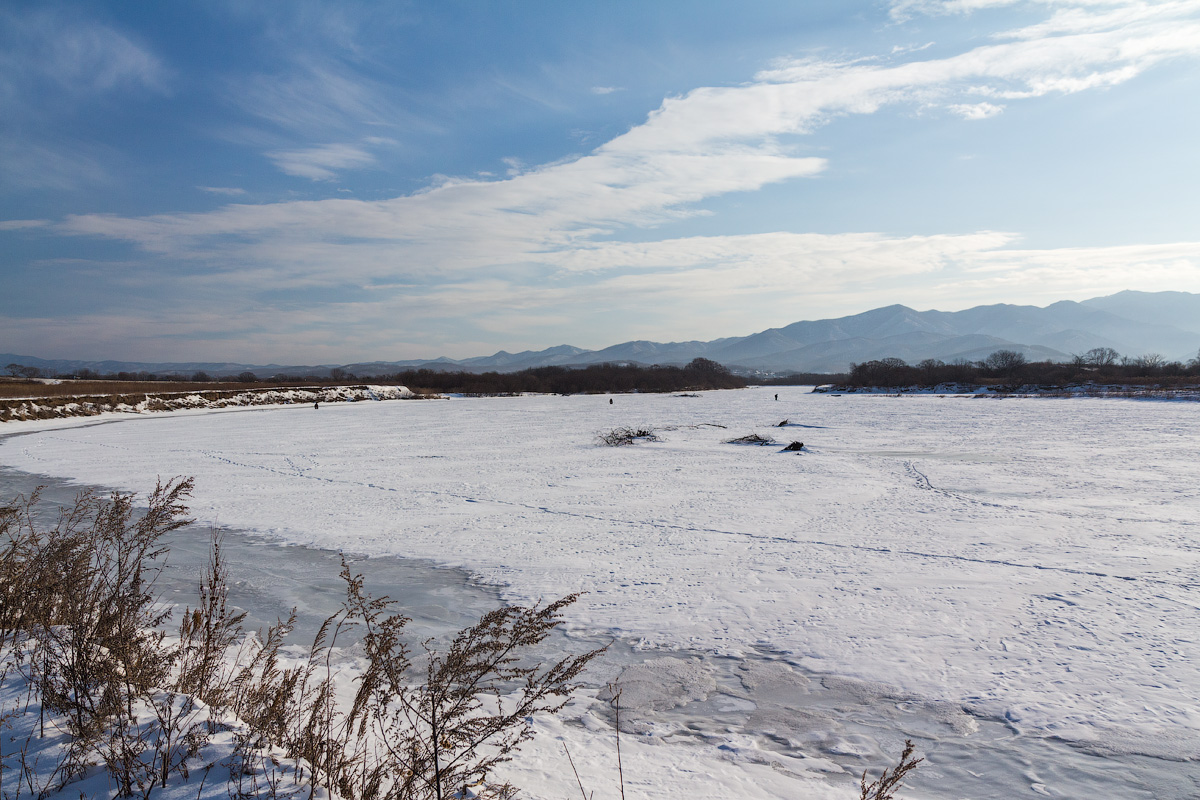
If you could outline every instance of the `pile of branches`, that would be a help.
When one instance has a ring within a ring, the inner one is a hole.
[[[747,435],[727,440],[725,441],[729,444],[768,446],[778,443],[772,438],[763,436],[757,433],[752,433]]]
[[[619,427],[598,434],[598,444],[612,447],[632,445],[639,441],[657,442],[661,440],[653,430],[645,428]]]

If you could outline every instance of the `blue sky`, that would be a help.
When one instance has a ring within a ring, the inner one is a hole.
[[[992,302],[1043,304],[1130,289],[1200,291],[1200,0],[919,0],[815,2],[179,2],[167,3],[0,3],[0,351],[47,357],[322,363],[486,354],[568,344],[594,349],[630,339],[714,339],[891,304],[951,310]]]

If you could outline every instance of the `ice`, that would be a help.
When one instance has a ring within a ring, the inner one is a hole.
[[[675,707],[649,710],[645,764],[678,763],[655,730],[690,739],[688,763],[735,783],[746,769],[801,774],[794,761],[881,764],[904,738],[887,739],[886,726],[922,732],[932,753],[917,775],[928,797],[939,783],[968,780],[972,769],[1003,789],[1078,785],[1094,796],[1185,797],[1200,746],[1197,609],[1200,478],[1194,404],[1111,399],[989,399],[817,395],[776,388],[704,394],[705,402],[660,395],[536,397],[323,406],[319,415],[296,408],[130,418],[111,424],[26,423],[0,443],[0,463],[73,480],[145,492],[158,475],[195,475],[197,517],[280,541],[371,556],[403,556],[466,569],[513,601],[530,602],[585,589],[568,622],[573,636],[638,641],[647,660],[670,658],[714,669],[715,690],[692,691],[696,681],[660,686]],[[733,434],[772,427],[783,417],[804,426],[805,453],[724,444]],[[612,449],[595,445],[597,433],[622,425],[654,428],[663,440]],[[554,722],[547,728],[583,747],[588,726]],[[765,662],[746,684],[735,665],[749,660]],[[1142,789],[1103,793],[1133,775]],[[1037,779],[1022,777],[1022,765],[1036,762]],[[1072,774],[1087,757],[1091,777]],[[737,728],[724,734],[704,718]]]

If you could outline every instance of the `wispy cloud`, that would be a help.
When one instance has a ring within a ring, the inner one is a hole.
[[[132,240],[157,252],[201,252],[207,243],[222,250],[221,235],[268,245],[274,240],[327,245],[348,236],[367,242],[349,248],[381,248],[397,259],[409,247],[436,273],[538,259],[545,253],[573,250],[596,236],[630,226],[647,227],[694,213],[704,199],[819,173],[826,161],[795,152],[786,137],[807,133],[839,116],[872,113],[887,105],[939,106],[968,118],[996,114],[1000,103],[1057,93],[1070,93],[1129,80],[1166,58],[1200,55],[1200,21],[1181,12],[1200,3],[1138,7],[1138,25],[1115,25],[1108,13],[1073,22],[1073,32],[1033,39],[1026,32],[946,58],[891,64],[803,60],[779,63],[743,86],[698,89],[667,100],[644,123],[575,160],[519,171],[503,181],[448,179],[423,192],[380,202],[338,200],[235,207],[209,213],[130,218],[86,215],[68,220],[67,231]],[[280,168],[308,178],[330,178],[334,170],[370,164],[371,155],[358,145],[347,144],[271,152]]]
[[[245,189],[234,187],[224,187],[198,186],[197,188],[202,191],[213,194],[232,196],[240,196],[245,194]]]
[[[602,86],[596,86],[591,89],[591,93],[598,95],[607,95],[624,90],[620,87]]]
[[[772,65],[745,85],[701,88],[667,100],[640,125],[581,156],[533,168],[516,162],[506,179],[441,178],[421,192],[376,202],[348,199],[229,206],[212,212],[145,216],[84,215],[67,218],[59,230],[132,242],[149,251],[209,269],[193,280],[245,294],[269,288],[391,286],[357,305],[361,317],[429,319],[470,308],[525,308],[583,319],[600,309],[641,309],[664,325],[699,326],[697,307],[751,324],[766,307],[785,315],[788,299],[803,294],[862,306],[864,283],[904,301],[904,277],[966,275],[983,287],[1024,274],[1058,287],[1067,274],[1098,290],[1125,288],[1114,281],[1132,274],[1171,276],[1180,286],[1195,286],[1200,247],[1189,242],[1152,249],[1094,251],[1091,271],[1066,251],[1017,251],[1013,234],[983,233],[955,236],[896,237],[870,233],[837,235],[771,233],[725,237],[689,237],[637,243],[611,241],[632,230],[648,228],[705,212],[703,203],[711,198],[821,174],[828,162],[802,150],[803,136],[840,117],[872,114],[885,107],[936,109],[967,119],[984,119],[1028,98],[1077,93],[1126,82],[1168,59],[1200,56],[1200,1],[1058,7],[1046,26],[1015,29],[958,55],[920,60],[913,54],[881,60],[791,60]],[[270,150],[270,157],[288,174],[319,180],[372,163],[367,141],[330,136],[324,140],[350,143]],[[263,117],[300,130],[341,102],[343,111],[368,114],[378,107],[369,93],[338,98],[335,79],[306,107],[300,86],[261,93]]]
[[[0,220],[0,230],[18,230],[47,227],[50,223],[48,220],[41,219],[16,219],[12,220]]]
[[[22,130],[8,139],[0,138],[0,175],[10,186],[31,189],[45,188],[71,190],[83,185],[107,183],[111,178],[110,170],[105,166],[112,154],[102,147],[49,135],[39,137]]]
[[[362,167],[375,162],[374,156],[362,149],[349,144],[331,144],[322,146],[298,150],[271,152],[267,154],[283,173],[315,180],[330,180],[337,176],[333,170]]]
[[[115,28],[88,18],[86,13],[48,8],[9,9],[0,7],[0,126],[0,178],[13,187],[66,189],[109,180],[100,148],[63,131],[71,128],[59,124],[81,108],[100,99],[122,93],[167,93],[170,83],[170,71],[149,48]]]
[[[0,9],[0,83],[0,91],[7,100],[18,99],[30,92],[45,90],[47,85],[79,96],[127,88],[148,89],[160,92],[167,90],[168,72],[158,57],[124,33],[75,13],[66,13],[52,9],[34,9],[22,12],[11,9]]]
[[[398,140],[388,132],[428,131],[431,126],[397,102],[393,91],[375,79],[336,60],[316,56],[294,57],[277,73],[231,78],[225,95],[252,120],[252,124],[224,132],[224,137],[254,147],[262,147],[266,156],[284,173],[315,180],[329,180],[337,170],[364,166],[376,160],[370,151],[398,146]]]
[[[796,321],[798,299],[817,316],[834,317],[889,303],[949,309],[998,300],[1038,303],[1112,293],[1135,285],[1146,290],[1200,290],[1200,242],[1097,248],[1019,249],[1013,234],[991,232],[956,236],[897,237],[874,233],[830,235],[786,234],[686,238],[656,242],[598,244],[576,255],[569,275],[548,275],[541,281],[498,277],[405,282],[349,300],[331,300],[315,308],[257,298],[252,290],[277,273],[166,275],[155,269],[128,278],[140,291],[130,293],[128,305],[70,318],[0,317],[0,340],[31,351],[56,344],[75,353],[86,340],[97,356],[164,360],[226,358],[258,362],[264,353],[292,362],[345,361],[349,352],[388,358],[479,355],[494,346],[496,332],[509,347],[544,347],[549,335],[585,347],[600,347],[615,343],[612,332],[617,325],[622,338],[711,339],[715,327],[736,335]],[[149,310],[136,299],[163,281],[162,300]],[[605,267],[582,281],[592,258]],[[619,273],[607,267],[613,259],[631,266]],[[112,265],[100,265],[105,276],[113,271]],[[853,265],[853,280],[847,280],[847,265]],[[408,323],[397,333],[398,318]]]
[[[918,15],[940,16],[969,14],[986,10],[1022,5],[1057,7],[1092,8],[1123,6],[1131,5],[1130,0],[891,0],[890,15],[897,20],[905,20]]]
[[[357,131],[363,123],[388,123],[404,116],[386,100],[387,93],[383,87],[335,61],[319,60],[288,65],[287,69],[278,74],[260,74],[247,80],[241,77],[231,80],[228,97],[251,116],[289,133],[310,137],[325,137]]]

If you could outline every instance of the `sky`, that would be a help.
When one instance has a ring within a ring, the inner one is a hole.
[[[485,355],[569,344],[594,350],[626,340],[707,340],[896,304],[950,310],[997,302],[1042,305],[1132,290],[1200,292],[1200,0],[829,0],[742,2],[546,1],[282,2],[61,3],[0,1],[0,351],[49,358],[309,364]]]

